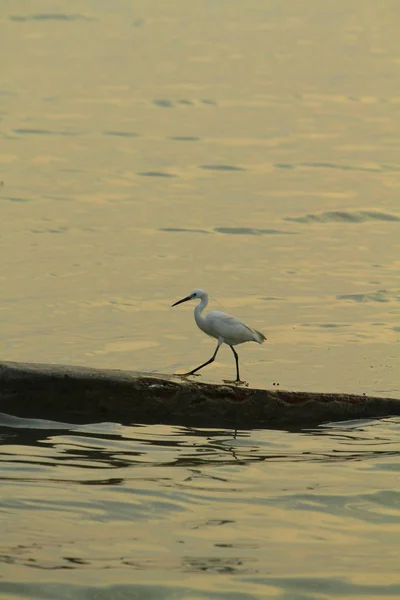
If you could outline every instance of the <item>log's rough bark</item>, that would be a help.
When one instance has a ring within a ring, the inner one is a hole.
[[[188,379],[165,375],[113,370],[104,370],[70,366],[7,362],[0,362],[0,411],[24,418],[36,418],[56,420],[71,423],[86,423],[104,421],[117,422],[125,424],[144,423],[159,423],[206,427],[231,427],[238,428],[303,426],[332,421],[400,415],[400,399],[371,397],[363,395],[333,394],[254,389],[225,384],[221,385],[199,383],[194,378]]]

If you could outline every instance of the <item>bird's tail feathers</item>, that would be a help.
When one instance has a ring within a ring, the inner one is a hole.
[[[255,334],[256,338],[256,341],[260,344],[261,344],[267,339],[265,335],[262,333],[256,330],[253,330]]]

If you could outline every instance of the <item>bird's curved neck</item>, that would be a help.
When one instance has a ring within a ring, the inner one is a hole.
[[[206,306],[207,306],[208,302],[208,297],[206,294],[201,300],[199,304],[194,308],[194,314],[195,320],[198,326],[200,327],[200,323],[202,323],[205,317],[201,314]]]

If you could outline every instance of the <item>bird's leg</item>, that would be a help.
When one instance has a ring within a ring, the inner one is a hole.
[[[236,368],[236,380],[232,381],[228,380],[224,380],[225,383],[234,383],[238,385],[248,385],[245,381],[241,381],[240,379],[239,372],[239,359],[238,355],[233,346],[228,346],[230,347],[233,353],[235,358]]]
[[[240,381],[239,370],[239,364],[238,355],[233,346],[230,346],[235,358],[236,368],[236,381],[238,382]]]
[[[214,361],[220,347],[224,340],[220,339],[219,338],[218,343],[216,349],[213,355],[209,360],[197,367],[191,371],[182,375],[182,376],[186,376],[193,375],[198,371],[209,364],[210,364]]]

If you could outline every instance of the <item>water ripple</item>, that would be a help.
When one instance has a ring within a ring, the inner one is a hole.
[[[329,570],[359,574],[359,557],[389,569],[396,569],[400,495],[393,482],[400,456],[399,419],[359,420],[295,431],[202,429],[162,426],[124,426],[114,423],[80,425],[14,417],[0,413],[1,514],[13,525],[0,541],[0,561],[4,569],[17,569],[28,588],[19,595],[31,598],[35,589],[28,572],[55,573],[59,590],[52,589],[48,597],[63,597],[64,591],[76,598],[87,598],[87,587],[80,590],[69,588],[74,570],[85,582],[86,572],[108,591],[125,576],[135,575],[135,585],[117,593],[123,598],[148,596],[149,584],[156,598],[169,596],[153,586],[154,578],[167,577],[176,599],[178,582],[193,574],[228,576],[260,582],[282,569],[282,554],[290,566],[287,573],[294,578],[293,563],[305,582],[326,571],[320,557],[329,552]],[[0,580],[0,594],[17,586]],[[144,578],[147,591],[142,594],[138,577]],[[203,597],[219,598],[215,588]],[[349,547],[357,559],[357,566],[349,557]],[[45,580],[41,585],[40,597],[45,597]],[[241,584],[238,600],[246,597]],[[230,589],[226,600],[236,597]],[[342,567],[345,552],[347,568]]]
[[[204,170],[209,170],[227,172],[237,172],[244,171],[246,170],[242,167],[231,165],[227,165],[207,164],[205,165],[200,165],[202,166],[198,167]]]
[[[245,227],[218,227],[213,229],[215,232],[224,234],[241,235],[275,235],[296,234],[296,232],[280,230],[276,229],[264,229]]]
[[[300,217],[286,217],[284,220],[292,222],[303,223],[307,224],[312,223],[327,223],[331,222],[350,223],[361,223],[372,220],[392,222],[400,222],[400,217],[394,214],[377,211],[369,210],[362,210],[360,211],[329,211],[321,213],[310,214]]]
[[[392,165],[375,165],[371,166],[355,165],[351,165],[335,163],[316,162],[314,163],[275,163],[273,167],[280,169],[298,169],[296,168],[305,169],[311,168],[324,169],[332,169],[344,171],[356,171],[377,173],[384,172],[397,172],[400,170],[398,166]]]
[[[57,131],[47,130],[43,129],[29,128],[20,128],[18,129],[13,129],[14,133],[21,135],[54,135],[69,136],[73,136],[80,135],[80,132]]]
[[[120,131],[104,131],[103,134],[109,136],[123,137],[130,138],[134,138],[139,137],[139,134],[134,132]]]
[[[336,298],[340,300],[349,300],[355,302],[361,303],[368,302],[374,302],[385,303],[394,301],[395,302],[400,302],[400,291],[377,290],[376,292],[364,293],[349,294],[345,294],[337,295]]]
[[[157,230],[160,231],[164,232],[183,233],[196,233],[209,234],[210,232],[206,230],[200,229],[181,228],[177,228],[169,227],[167,228],[161,228]]]
[[[169,178],[173,178],[178,177],[178,175],[166,172],[158,171],[147,171],[145,172],[139,172],[138,174],[139,176],[148,177]]]

